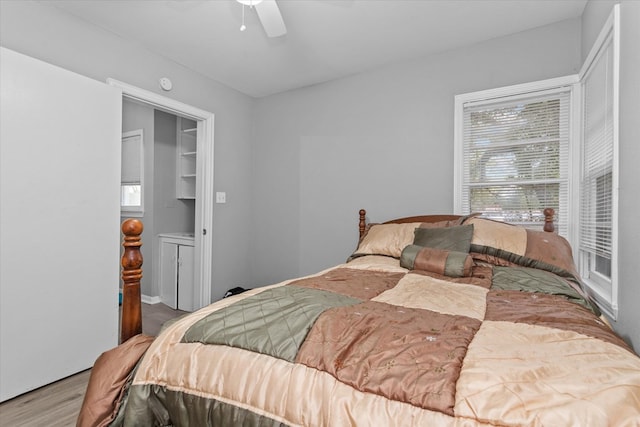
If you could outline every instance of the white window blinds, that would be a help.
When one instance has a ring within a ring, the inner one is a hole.
[[[122,138],[122,149],[121,154],[122,158],[121,167],[121,182],[124,184],[140,184],[141,180],[142,162],[142,132],[130,134]]]
[[[560,234],[567,235],[569,135],[569,112],[570,88],[562,88],[483,101],[466,103],[463,107],[461,208],[464,213],[480,212],[487,217],[541,229],[544,218],[543,210],[548,207],[556,209],[556,226]]]
[[[617,67],[615,58],[614,27],[610,19],[608,33],[594,47],[595,54],[582,78],[583,106],[583,123],[582,168],[580,188],[579,249],[579,260],[580,272],[595,299],[603,310],[615,319],[617,312],[616,253],[615,247],[617,199],[615,191],[617,179],[617,163],[616,154],[617,134],[616,112],[617,86],[616,77]]]
[[[144,170],[143,166],[144,162],[143,145],[143,129],[133,131],[124,133],[122,138],[121,163],[121,211],[127,215],[143,213],[143,186]]]
[[[581,197],[580,222],[581,248],[611,259],[612,178],[613,156],[613,107],[611,61],[611,46],[609,45],[603,53],[603,58],[594,65],[591,71],[584,81],[584,134],[583,157],[583,172]]]

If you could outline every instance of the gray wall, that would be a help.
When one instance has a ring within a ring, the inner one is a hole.
[[[621,15],[620,101],[619,156],[620,160],[619,177],[619,240],[618,244],[619,262],[619,313],[617,321],[613,323],[614,328],[628,341],[632,343],[637,352],[640,348],[640,290],[637,265],[638,243],[640,239],[640,180],[637,169],[640,162],[640,128],[638,124],[640,113],[640,2],[633,0],[620,1]],[[595,40],[616,2],[612,1],[589,1],[583,15],[583,59],[588,54],[589,48]]]
[[[177,200],[176,195],[176,116],[156,110],[149,106],[127,100],[123,101],[123,132],[143,129],[144,143],[144,215],[141,219],[144,224],[142,253],[144,261],[144,273],[141,282],[141,291],[143,296],[154,297],[161,295],[158,280],[159,274],[156,261],[159,256],[159,247],[158,234],[169,232],[194,232],[195,204],[193,200]]]
[[[450,213],[453,208],[453,163],[454,95],[463,93],[561,76],[578,72],[580,67],[580,20],[575,19],[410,62],[403,63],[347,78],[258,100],[254,124],[253,177],[253,285],[261,285],[315,271],[345,260],[355,247],[357,236],[357,211],[365,207],[371,221],[428,213]]]
[[[130,101],[124,101],[122,107],[123,114],[122,121],[122,133],[142,129],[143,131],[144,171],[144,200],[145,214],[141,219],[144,225],[143,235],[142,233],[143,245],[141,249],[144,262],[144,272],[141,282],[141,293],[150,297],[158,294],[154,293],[153,278],[153,267],[156,252],[154,247],[151,243],[153,240],[154,219],[153,210],[153,198],[154,181],[153,177],[154,155],[154,108]],[[122,220],[127,219],[126,215],[120,219]]]
[[[251,132],[248,125],[252,120],[253,99],[142,48],[139,44],[130,43],[111,33],[89,24],[59,10],[48,2],[24,1],[0,1],[0,42],[3,46],[100,81],[111,77],[144,89],[164,95],[215,114],[215,162],[214,169],[215,191],[227,191],[227,204],[214,205],[214,212],[212,268],[213,272],[212,299],[218,299],[233,283],[248,283],[249,272],[244,262],[238,260],[246,260],[250,243],[248,226],[250,219],[251,174],[250,155]],[[171,77],[175,88],[167,94],[158,88],[159,78]]]
[[[153,232],[147,240],[147,244],[153,244],[154,262],[153,272],[154,276],[153,287],[150,295],[156,296],[160,294],[160,268],[155,261],[159,259],[160,252],[158,234],[170,232],[193,232],[195,219],[195,200],[180,200],[176,198],[177,152],[177,116],[160,111],[154,110],[154,156],[153,179],[154,183],[153,192]]]
[[[154,115],[154,198],[155,234],[170,232],[193,232],[195,217],[195,200],[176,199],[177,153],[177,116],[161,111],[155,110]]]
[[[237,285],[257,286],[311,272],[344,260],[355,247],[358,208],[368,208],[370,221],[420,213],[451,212],[453,204],[453,97],[457,94],[576,73],[614,2],[590,1],[581,20],[571,20],[324,84],[255,100],[62,12],[46,2],[1,2],[0,43],[4,46],[98,80],[111,77],[215,113],[215,191],[227,191],[227,204],[214,205],[213,299],[220,297],[226,288]],[[640,207],[633,166],[640,161],[638,86],[640,71],[637,44],[640,23],[639,2],[623,1],[621,93],[621,202],[621,309],[616,328],[637,346],[640,342],[639,293],[633,288],[635,244],[640,237],[636,221]],[[171,77],[175,89],[167,95],[157,88],[159,77]]]

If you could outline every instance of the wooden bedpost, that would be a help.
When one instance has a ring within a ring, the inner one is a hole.
[[[140,281],[142,277],[142,268],[143,260],[140,248],[142,246],[141,237],[143,226],[142,222],[136,219],[127,219],[122,224],[121,228],[124,235],[123,243],[124,251],[121,261],[123,286],[122,293],[122,306],[121,329],[120,334],[121,342],[125,342],[130,338],[142,332],[141,294],[140,287]]]
[[[555,228],[554,223],[554,216],[555,212],[553,208],[545,208],[543,212],[545,216],[545,221],[544,225],[543,230],[547,232],[554,232]]]
[[[366,223],[366,218],[365,220],[366,214],[366,210],[364,209],[360,209],[359,214],[359,238],[361,239],[363,236],[365,231]]]

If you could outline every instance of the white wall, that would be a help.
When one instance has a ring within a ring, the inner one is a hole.
[[[619,258],[619,317],[612,325],[625,339],[633,344],[636,351],[640,350],[640,289],[637,266],[638,244],[640,240],[640,181],[637,170],[640,160],[640,128],[637,121],[640,116],[640,50],[638,46],[640,41],[640,2],[634,0],[616,1],[592,1],[588,3],[583,15],[583,58],[590,51],[584,47],[592,45],[610,13],[615,3],[620,3],[621,23],[620,100],[619,159],[620,157],[619,184],[619,240],[618,244]]]
[[[250,242],[249,230],[251,185],[250,178],[250,129],[248,125],[252,119],[253,99],[151,52],[61,11],[46,2],[24,1],[0,1],[0,45],[103,82],[109,77],[164,95],[215,114],[215,191],[227,191],[227,203],[214,205],[212,285],[212,299],[220,298],[226,290],[235,284],[248,282],[249,272],[245,263]],[[159,78],[171,77],[175,87],[169,94],[158,89]]]
[[[252,256],[254,285],[261,285],[315,271],[345,260],[356,246],[358,209],[366,208],[372,221],[426,213],[451,213],[453,208],[453,128],[454,95],[458,94],[577,73],[580,67],[580,20],[575,19],[410,62],[403,63],[347,78],[258,100],[254,125],[253,176],[253,251]]]

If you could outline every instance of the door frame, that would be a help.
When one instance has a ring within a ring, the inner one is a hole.
[[[197,122],[197,162],[196,189],[196,204],[194,236],[195,243],[194,272],[194,303],[196,310],[211,303],[212,257],[213,205],[214,183],[214,114],[161,95],[130,85],[112,78],[107,78],[107,84],[121,89],[123,97],[175,115],[188,118]]]

